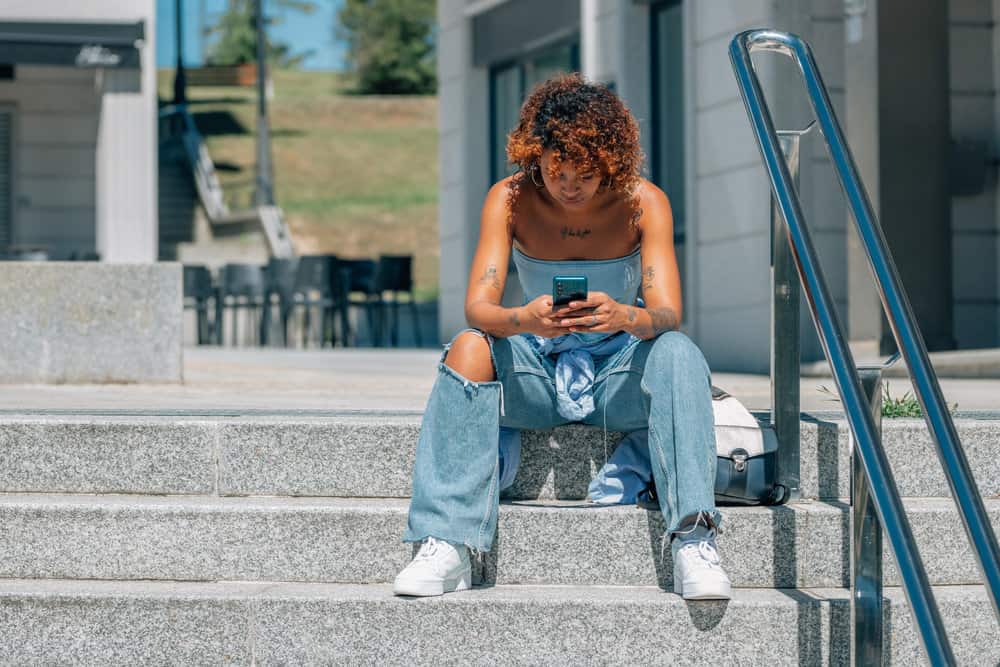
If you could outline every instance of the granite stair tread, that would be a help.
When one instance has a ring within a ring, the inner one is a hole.
[[[103,664],[170,659],[225,664],[271,663],[412,664],[434,659],[438,662],[490,662],[502,655],[508,664],[624,662],[659,660],[691,664],[691,645],[697,645],[700,664],[731,664],[736,645],[745,664],[848,664],[850,592],[845,588],[734,590],[731,601],[689,602],[656,587],[570,586],[489,586],[432,598],[394,597],[390,585],[366,585],[271,582],[124,582],[0,579],[0,625],[6,637],[0,644],[0,662],[84,661],[100,656]],[[933,589],[960,665],[995,664],[1000,658],[1000,636],[984,590],[979,586],[946,586]],[[894,663],[923,660],[901,589],[885,588],[886,648]]]
[[[374,583],[390,581],[412,556],[415,545],[401,542],[410,501],[403,499],[101,495],[66,494],[0,494],[0,577],[52,577],[118,579],[249,580],[266,579]],[[663,521],[658,509],[633,505],[604,506],[570,501],[503,501],[500,507],[498,535],[493,550],[476,563],[478,581],[502,583],[669,585],[672,580],[669,549],[662,550]],[[724,507],[719,547],[734,584],[752,587],[801,587],[847,585],[850,507],[840,502],[797,502],[777,507]],[[952,500],[945,498],[909,498],[904,503],[932,584],[975,584],[981,580]],[[984,501],[995,526],[1000,527],[1000,498]],[[887,547],[884,572],[889,585],[899,580]]]
[[[411,492],[413,462],[421,415],[362,412],[321,416],[269,415],[115,415],[45,414],[0,416],[0,492],[34,492],[399,497],[406,498]],[[515,483],[504,495],[513,499],[583,499],[590,481],[621,436],[611,433],[606,448],[601,428],[571,425],[554,429],[524,432],[521,463]],[[837,499],[849,496],[850,446],[846,422],[803,414],[801,433],[801,494],[803,498]],[[901,495],[930,497],[951,495],[923,421],[907,419],[884,421],[884,443]],[[1000,496],[1000,419],[960,419],[955,423],[981,492],[987,496]]]

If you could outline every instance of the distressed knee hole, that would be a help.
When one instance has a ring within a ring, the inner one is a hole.
[[[488,382],[496,379],[490,345],[484,336],[476,332],[466,331],[458,335],[452,342],[447,351],[444,362],[447,366],[471,381],[478,382]]]

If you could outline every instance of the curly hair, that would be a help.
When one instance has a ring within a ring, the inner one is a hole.
[[[563,162],[567,161],[580,170],[597,170],[602,176],[601,189],[622,193],[628,201],[633,214],[631,220],[634,226],[641,215],[637,192],[644,155],[640,145],[638,125],[623,101],[605,85],[589,82],[578,72],[555,76],[537,85],[531,92],[521,107],[518,124],[508,136],[506,150],[508,162],[520,168],[511,179],[507,197],[508,225],[512,224],[514,207],[522,186],[527,184],[533,170],[539,169],[543,150],[552,149],[553,153],[549,175],[556,180]]]

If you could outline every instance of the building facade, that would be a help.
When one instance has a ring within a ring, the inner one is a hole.
[[[504,158],[505,139],[531,86],[556,72],[575,70],[615,88],[638,120],[647,161],[646,175],[671,197],[684,300],[684,330],[696,340],[715,370],[767,371],[770,321],[770,239],[769,186],[728,59],[728,42],[741,30],[764,27],[798,33],[810,44],[870,192],[930,350],[1000,346],[1000,290],[996,162],[1000,140],[997,65],[1000,48],[999,0],[953,0],[918,9],[901,0],[486,0],[439,0],[441,338],[446,340],[464,325],[463,303],[468,269],[477,240],[480,207],[491,184],[510,173]],[[807,220],[840,315],[856,348],[865,351],[887,350],[889,334],[822,138],[814,135],[804,141],[799,184]],[[754,58],[779,129],[802,129],[813,119],[798,73],[788,58],[763,53]],[[802,307],[802,360],[823,358],[805,303]],[[504,301],[520,301],[515,275]]]
[[[0,4],[0,255],[38,252],[52,259],[95,258],[112,262],[151,262],[157,260],[157,108],[155,54],[155,0],[9,0]]]

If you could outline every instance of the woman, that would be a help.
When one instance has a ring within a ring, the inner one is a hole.
[[[465,309],[469,326],[446,347],[422,423],[414,467],[413,490],[404,542],[424,541],[414,559],[395,579],[396,595],[436,595],[470,587],[469,549],[479,556],[491,549],[497,523],[500,464],[498,450],[498,427],[541,428],[577,421],[625,432],[648,428],[654,483],[673,553],[675,590],[686,599],[727,599],[731,585],[720,565],[714,541],[720,519],[713,496],[716,459],[709,370],[700,350],[677,329],[682,315],[679,274],[674,251],[671,209],[665,193],[638,175],[643,159],[636,122],[620,99],[605,86],[588,83],[578,74],[568,74],[541,83],[523,104],[518,125],[508,138],[507,156],[521,170],[491,187],[482,210],[480,238],[471,269]],[[556,275],[585,275],[590,289],[586,298],[553,309],[552,278]],[[507,308],[500,305],[511,253],[526,297],[524,306]]]

